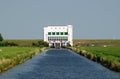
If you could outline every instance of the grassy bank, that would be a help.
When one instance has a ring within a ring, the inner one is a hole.
[[[9,69],[10,68],[11,68],[16,65],[22,63],[27,60],[31,58],[35,55],[36,55],[40,52],[44,50],[43,48],[33,47],[0,47],[0,72],[2,72]]]
[[[104,66],[112,70],[120,72],[120,46],[106,46],[108,47],[104,46],[92,46],[94,47],[90,46],[84,46],[78,47],[80,46],[76,47],[78,46],[74,47],[71,47],[71,49],[78,53],[79,54],[80,54],[96,62],[100,63]]]

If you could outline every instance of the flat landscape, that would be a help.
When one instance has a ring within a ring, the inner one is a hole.
[[[83,40],[78,39],[74,39],[73,41],[74,45],[88,46],[94,45],[97,46],[101,46],[106,45],[111,46],[115,45],[113,46],[120,46],[120,40],[118,39],[114,40],[116,39],[95,39],[97,40],[93,39]]]
[[[84,56],[92,60],[102,64],[103,65],[107,67],[112,70],[116,71],[120,71],[120,40],[73,40],[74,44],[74,46],[70,48],[74,48],[76,49],[75,51]],[[15,65],[23,62],[27,59],[28,59],[34,55],[35,55],[35,51],[37,51],[37,53],[40,49],[41,48],[37,45],[40,44],[42,45],[44,43],[37,43],[42,41],[41,40],[5,40],[4,42],[8,44],[14,43],[12,44],[18,45],[16,46],[1,46],[0,49],[1,50],[0,53],[0,66],[1,72],[10,68]],[[15,60],[15,62],[14,63],[10,63],[13,61]],[[10,67],[7,67],[9,63]]]

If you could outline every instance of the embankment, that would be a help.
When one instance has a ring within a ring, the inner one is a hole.
[[[83,50],[78,47],[71,47],[68,49],[70,49],[79,54],[93,61],[97,62],[106,67],[110,69],[111,70],[118,72],[120,72],[120,58],[116,56],[110,55],[106,55],[102,53],[94,53],[84,50]]]
[[[8,47],[10,48],[9,49],[13,49],[14,48],[14,50],[11,51],[13,52],[15,52],[17,50],[19,51],[15,53],[14,54],[10,52],[11,50],[9,50],[7,54],[3,54],[7,52],[3,52],[8,49],[9,48],[3,48],[4,49],[6,50],[3,50],[4,51],[0,53],[0,72],[6,71],[7,70],[13,67],[18,64],[20,64],[24,62],[29,59],[38,54],[46,49],[45,47],[41,48],[36,48],[31,50],[31,48],[28,49],[23,52],[23,51],[18,50],[18,48],[23,49],[19,47],[16,47],[16,48],[14,47]]]

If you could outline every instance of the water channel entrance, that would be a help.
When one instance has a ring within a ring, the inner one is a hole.
[[[50,47],[53,48],[64,48],[68,45],[66,43],[58,42],[54,42],[56,43],[52,43]]]
[[[59,43],[55,43],[55,48],[61,48],[61,44]]]

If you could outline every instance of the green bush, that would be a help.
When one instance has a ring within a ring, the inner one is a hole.
[[[19,46],[13,42],[9,43],[7,41],[3,41],[1,42],[0,43],[0,47],[5,46]]]
[[[50,45],[46,42],[42,41],[38,41],[39,46],[42,47],[48,47]]]
[[[32,46],[43,47],[48,47],[50,45],[46,42],[42,41],[37,41],[39,42],[35,43],[33,41]]]
[[[0,35],[0,41],[3,41],[3,38],[1,32]]]

